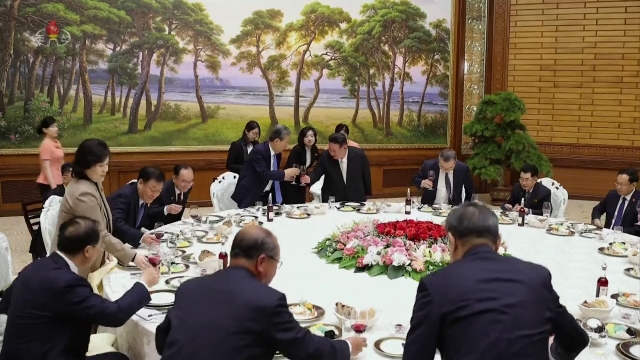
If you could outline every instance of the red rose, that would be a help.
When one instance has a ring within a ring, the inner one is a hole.
[[[396,230],[405,231],[407,228],[406,224],[402,223],[399,223],[398,225],[397,223]]]
[[[384,235],[390,236],[394,234],[395,232],[395,230],[391,227],[387,227],[384,231]]]
[[[416,232],[414,228],[408,228],[406,232],[407,238],[410,240],[415,240],[416,236]]]
[[[396,230],[395,232],[395,236],[397,237],[401,237],[405,236],[405,232],[400,230]]]

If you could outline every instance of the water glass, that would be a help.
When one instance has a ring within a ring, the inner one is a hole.
[[[335,207],[335,197],[333,196],[329,196],[328,199],[328,204],[329,210],[333,210]]]
[[[420,205],[420,203],[419,198],[414,196],[413,198],[412,196],[412,207],[413,209],[417,209]]]
[[[261,201],[257,201],[256,203],[255,201],[255,214],[258,216],[260,216],[262,212],[263,203]]]
[[[542,209],[543,217],[547,218],[548,219],[550,217],[551,213],[551,203],[547,202],[544,202],[543,205]]]
[[[167,275],[171,277],[171,264],[173,263],[175,251],[174,250],[164,246],[161,246],[160,249],[161,260],[163,265],[167,267]]]
[[[472,194],[471,198],[471,202],[474,203],[480,203],[478,196],[478,194]]]
[[[294,164],[293,163],[292,168],[299,169],[299,164]],[[292,184],[295,184],[293,185],[297,184],[295,178],[295,176],[292,182]]]
[[[614,234],[614,241],[617,242],[622,242],[623,238],[623,227],[621,226],[616,226],[613,228]]]

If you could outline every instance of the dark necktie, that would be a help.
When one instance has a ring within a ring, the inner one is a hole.
[[[448,198],[451,199],[452,199],[452,187],[451,182],[448,171],[446,174],[445,172],[445,186]]]
[[[180,192],[177,197],[177,204],[182,205],[183,198],[183,194],[184,193]]]
[[[274,188],[275,192],[275,203],[278,204],[282,204],[282,199],[279,180],[278,182],[274,180],[273,183]],[[277,158],[277,157],[274,153],[273,158],[273,165],[272,170],[276,172],[279,168]]]
[[[140,205],[136,220],[136,229],[140,224],[140,223],[145,211],[145,203],[140,204]]]
[[[528,191],[525,194],[525,204],[528,203],[528,199],[529,199],[531,193],[532,192]]]
[[[625,207],[626,199],[625,197],[621,197],[621,199],[613,224],[613,229],[617,226],[621,226],[621,224],[624,212]]]

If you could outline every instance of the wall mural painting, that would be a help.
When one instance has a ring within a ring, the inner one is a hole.
[[[137,148],[226,146],[241,136],[245,123],[252,118],[261,124],[263,141],[270,125],[285,124],[294,130],[311,124],[318,130],[320,143],[324,143],[338,123],[350,124],[351,139],[364,145],[434,147],[450,144],[450,75],[452,67],[452,0],[325,0],[306,3],[292,0],[272,0],[267,6],[260,0],[191,2],[184,0],[89,0],[81,2],[10,0],[8,8],[0,9],[0,27],[6,35],[0,42],[0,150],[37,148],[41,139],[34,133],[39,120],[48,114],[57,117],[63,145],[71,149],[87,137],[101,137],[113,147]]]

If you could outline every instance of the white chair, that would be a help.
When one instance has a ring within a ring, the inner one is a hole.
[[[57,229],[59,211],[62,197],[58,196],[50,196],[44,205],[40,218],[40,224],[42,235],[43,240],[48,256],[51,251],[51,244],[54,237]]]
[[[238,179],[238,174],[231,172],[225,172],[214,180],[210,187],[211,200],[214,207],[214,211],[222,211],[234,209],[238,209],[237,204],[231,198],[236,186]]]
[[[134,183],[138,181],[137,179],[134,179],[130,181],[126,184],[129,184]]]
[[[545,178],[538,179],[538,182],[550,189],[551,193],[551,200],[552,210],[551,217],[556,218],[563,218],[567,206],[568,200],[568,193],[558,182],[549,177]]]
[[[311,186],[309,190],[313,197],[314,201],[317,201],[318,203],[322,203],[322,195],[321,191],[323,186],[324,180],[324,174],[318,181]]]
[[[10,248],[9,242],[6,236],[2,233],[0,233],[0,290],[3,290],[8,287],[11,283],[13,278],[12,275],[12,264]],[[1,349],[3,341],[7,318],[6,315],[0,315],[0,349]]]

